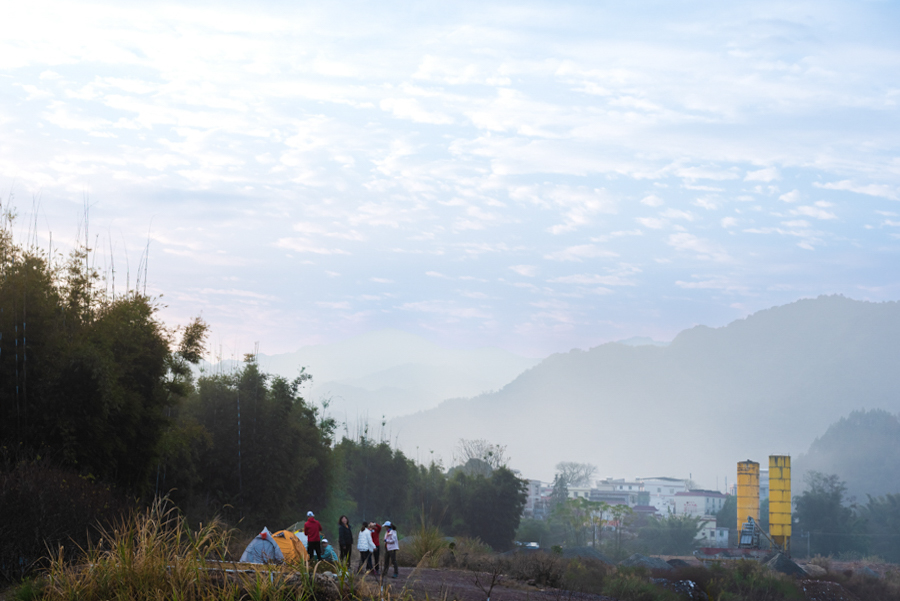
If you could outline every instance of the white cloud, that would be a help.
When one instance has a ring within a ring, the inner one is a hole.
[[[698,259],[718,261],[726,261],[730,260],[728,253],[717,243],[707,240],[702,239],[692,234],[685,232],[668,235],[668,244],[680,251],[689,252],[694,253]]]
[[[799,206],[789,212],[793,215],[810,217],[822,220],[830,220],[838,218],[834,213],[825,210],[818,206],[810,206]]]
[[[580,261],[587,258],[608,257],[617,257],[618,253],[598,247],[592,244],[581,245],[573,246],[544,255],[545,259],[557,261]]]
[[[698,166],[693,166],[689,167],[682,167],[675,169],[674,173],[679,177],[691,181],[702,179],[721,181],[736,179],[740,176],[733,170],[727,170],[714,167]]]
[[[450,116],[438,111],[428,111],[422,107],[417,99],[413,98],[386,98],[380,102],[380,107],[384,110],[392,113],[395,117],[403,119],[408,119],[418,123],[439,124],[449,124],[454,121]]]
[[[693,204],[699,207],[703,208],[707,210],[715,210],[719,208],[718,204],[715,200],[708,198],[702,197],[696,199]]]
[[[599,284],[603,286],[636,286],[637,282],[631,277],[641,270],[628,266],[619,269],[617,273],[611,273],[606,275],[594,274],[578,274],[550,279],[549,281],[553,283],[557,283],[583,285],[590,285]]]
[[[543,2],[523,8],[411,13],[367,5],[299,10],[280,4],[222,7],[115,4],[96,11],[56,0],[37,0],[8,9],[0,49],[0,114],[3,131],[0,183],[13,185],[20,200],[39,195],[56,241],[87,193],[98,225],[125,239],[142,239],[152,218],[158,285],[168,296],[204,303],[195,290],[245,289],[270,298],[234,297],[268,306],[253,324],[224,302],[209,316],[214,327],[295,347],[299,339],[347,337],[371,327],[424,328],[474,311],[500,325],[452,328],[459,344],[476,338],[513,348],[524,340],[508,333],[529,322],[539,334],[524,342],[553,350],[588,344],[611,334],[599,320],[580,328],[590,314],[630,324],[629,310],[657,323],[686,317],[675,298],[688,288],[711,299],[731,282],[729,257],[740,257],[742,269],[798,291],[834,290],[859,262],[847,260],[843,271],[823,268],[826,257],[794,251],[831,245],[849,255],[881,261],[894,246],[898,218],[873,212],[900,198],[897,176],[897,79],[891,45],[870,32],[880,7],[839,5],[802,17],[789,5],[769,6],[764,20],[740,11],[688,7],[646,15],[632,5],[582,6],[575,24],[567,7]],[[380,304],[376,312],[338,316],[327,304],[354,298]],[[603,297],[625,282],[634,301],[627,309]],[[788,293],[760,291],[754,307],[780,304]],[[620,23],[620,36],[594,36],[598,23]],[[612,259],[648,269],[642,276],[608,265]],[[478,281],[464,293],[436,279]],[[417,306],[423,287],[446,295]],[[875,113],[883,116],[877,129],[856,126]],[[180,301],[167,311],[187,316],[194,306]],[[687,278],[698,257],[710,273]],[[502,314],[479,303],[506,298]],[[831,27],[849,13],[858,27]],[[564,307],[528,305],[566,297]],[[578,323],[575,335],[552,329]],[[394,284],[375,287],[372,273]]]
[[[327,255],[336,254],[349,255],[350,253],[342,249],[318,245],[314,244],[306,239],[293,237],[279,238],[276,243],[277,247],[283,248],[297,252]]]
[[[857,184],[848,179],[836,182],[821,184],[817,182],[813,184],[817,187],[825,189],[847,191],[865,195],[887,198],[892,200],[896,200],[900,199],[900,194],[897,187],[884,184]]]
[[[642,218],[636,218],[636,221],[640,224],[650,229],[661,229],[665,227],[667,223],[667,221],[663,219],[651,217],[644,217]]]
[[[322,301],[320,302],[316,302],[316,305],[323,308],[338,310],[351,310],[351,306],[349,302],[344,301],[340,302],[328,302]]]
[[[509,267],[509,269],[520,275],[527,277],[536,277],[538,270],[537,266],[531,265],[515,265]]]
[[[769,167],[762,169],[748,172],[745,177],[744,181],[772,182],[781,178],[779,170],[775,167]]]
[[[779,199],[785,202],[790,203],[797,202],[801,197],[800,191],[795,189],[779,196]]]
[[[402,310],[408,311],[440,315],[454,320],[459,319],[491,319],[492,315],[489,311],[476,307],[469,307],[459,306],[451,301],[437,300],[431,301],[424,301],[404,303],[398,308]]]
[[[688,211],[680,210],[681,209],[670,208],[660,214],[663,216],[670,219],[679,219],[689,221],[694,221],[695,218],[693,214]]]
[[[719,276],[707,279],[700,279],[701,276],[692,276],[696,279],[692,281],[685,281],[679,280],[675,282],[675,285],[682,289],[703,290],[713,290],[731,293],[738,293],[745,294],[750,290],[747,285],[735,281],[731,278],[727,276]]]

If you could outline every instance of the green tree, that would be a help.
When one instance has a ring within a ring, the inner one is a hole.
[[[566,532],[566,540],[569,545],[578,547],[585,546],[589,533],[593,533],[594,515],[602,509],[598,502],[592,502],[585,498],[574,498],[558,504],[554,507],[552,515],[554,521],[562,524]]]
[[[88,248],[78,247],[66,261],[55,261],[47,254],[15,244],[8,228],[8,213],[0,221],[0,263],[0,382],[0,437],[11,449],[47,458],[67,468],[138,493],[152,492],[152,477],[159,458],[159,444],[170,422],[167,409],[181,389],[184,367],[200,358],[193,352],[178,353],[193,347],[184,337],[175,351],[175,333],[158,320],[158,306],[150,297],[133,290],[117,295],[108,291],[98,273],[90,265]],[[202,322],[195,322],[190,335],[206,332]]]
[[[346,492],[345,499],[351,501],[352,505],[342,509],[354,522],[390,519],[395,522],[409,515],[409,488],[414,465],[398,450],[394,449],[385,441],[377,443],[364,437],[357,442],[344,437],[335,449],[336,468],[342,473],[340,477]]]
[[[795,537],[806,531],[810,536],[809,545],[811,554],[832,555],[853,551],[863,552],[866,545],[864,525],[854,513],[853,508],[844,504],[846,485],[835,475],[828,475],[817,472],[811,472],[806,475],[807,489],[795,499],[797,526],[793,533]]]
[[[569,500],[568,489],[568,484],[564,475],[560,474],[556,474],[553,481],[549,504],[551,513],[555,511],[556,507],[568,501]]]
[[[542,547],[548,546],[551,532],[547,521],[529,518],[521,520],[515,536],[515,540],[522,543],[536,542]]]
[[[737,497],[734,495],[728,495],[725,500],[722,507],[716,515],[716,523],[717,527],[725,527],[729,528],[729,537],[733,545],[737,539]]]
[[[894,563],[900,563],[900,494],[894,494],[874,498],[870,496],[867,503],[862,510],[862,516],[868,528],[869,544],[869,551],[887,561]]]
[[[439,463],[432,462],[427,466],[421,465],[415,466],[411,474],[408,499],[408,511],[407,515],[410,522],[428,526],[440,526],[444,521],[448,511],[446,497],[447,478],[443,472],[442,467]]]
[[[614,524],[614,554],[617,559],[621,554],[622,533],[633,515],[633,510],[626,505],[618,504],[607,508]]]
[[[499,467],[488,477],[478,475],[470,476],[460,471],[447,481],[446,497],[451,533],[478,537],[497,551],[508,550],[512,545],[526,499],[527,482],[517,477],[509,468]]]
[[[196,392],[185,405],[182,424],[199,425],[208,435],[208,445],[199,445],[196,472],[200,479],[190,485],[196,493],[188,504],[203,516],[221,512],[231,518],[244,517],[251,521],[289,524],[304,516],[307,510],[323,508],[330,496],[332,479],[331,446],[334,422],[321,417],[317,409],[306,402],[300,394],[300,388],[309,376],[304,374],[292,381],[260,372],[254,357],[247,355],[242,369],[235,373],[199,377]],[[167,486],[181,487],[182,483],[167,481]]]
[[[701,519],[696,517],[671,515],[664,518],[652,517],[647,526],[640,529],[638,539],[641,546],[651,553],[671,555],[682,555],[691,554],[697,543],[695,539],[701,528]]]

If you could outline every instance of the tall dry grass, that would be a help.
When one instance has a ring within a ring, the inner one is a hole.
[[[402,540],[397,560],[404,565],[436,568],[440,565],[442,557],[450,545],[439,529],[434,526],[423,525]]]
[[[269,601],[296,600],[336,601],[371,597],[370,586],[350,573],[342,573],[335,579],[321,575],[305,565],[257,565],[228,562],[226,551],[233,531],[217,520],[193,530],[182,515],[164,500],[159,500],[150,507],[103,531],[100,542],[81,550],[77,560],[68,562],[61,548],[51,559],[47,571],[23,591],[24,596],[50,601],[103,601],[113,599],[141,601],[201,601],[238,600]]]

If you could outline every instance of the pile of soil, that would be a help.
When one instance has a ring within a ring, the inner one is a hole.
[[[708,594],[700,588],[698,584],[690,580],[671,580],[663,578],[654,578],[650,580],[655,584],[677,594],[683,599],[690,601],[710,601]]]
[[[649,557],[636,553],[619,563],[619,565],[630,567],[642,567],[653,570],[671,570],[674,568],[661,558],[655,557]]]
[[[840,584],[833,582],[821,580],[803,580],[799,583],[804,593],[806,601],[860,601],[843,588]]]
[[[798,576],[802,577],[808,574],[797,564],[782,553],[779,553],[764,563],[765,566],[774,571],[793,576]]]
[[[613,562],[600,552],[594,548],[585,546],[586,547],[580,547],[564,548],[562,554],[564,558],[579,558],[596,560],[608,565],[613,565]]]

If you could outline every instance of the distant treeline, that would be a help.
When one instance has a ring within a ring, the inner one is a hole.
[[[291,381],[261,372],[253,356],[247,356],[240,371],[193,376],[191,365],[199,363],[208,328],[199,318],[182,328],[170,328],[159,319],[157,301],[134,288],[116,294],[92,264],[90,249],[82,245],[66,258],[15,243],[10,214],[0,216],[0,516],[0,578],[19,578],[37,558],[59,545],[85,544],[92,526],[166,494],[196,523],[217,515],[247,531],[290,526],[311,510],[321,517],[327,534],[336,537],[337,516],[347,513],[353,522],[392,519],[401,529],[420,525],[439,526],[445,533],[477,536],[498,550],[511,546],[525,499],[524,482],[506,468],[445,472],[440,464],[419,465],[385,442],[362,435],[336,440],[336,423],[300,396],[306,373]]]

